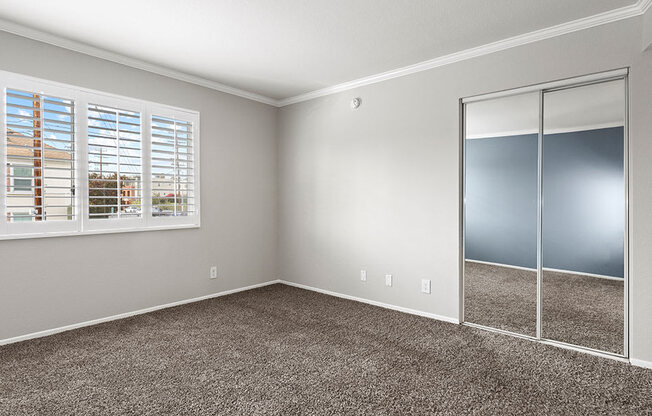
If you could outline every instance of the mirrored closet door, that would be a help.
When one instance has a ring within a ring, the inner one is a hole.
[[[543,213],[542,326],[541,337],[566,343],[619,354],[624,354],[625,244],[625,80],[616,80],[577,87],[546,91],[543,97],[544,132],[543,137]]]
[[[519,334],[535,336],[537,323],[537,210],[539,103],[539,92],[533,92],[466,104],[465,167],[465,300],[465,321]]]
[[[463,136],[463,321],[467,324],[620,356],[627,356],[627,121],[627,70],[609,72],[463,100],[464,131]]]

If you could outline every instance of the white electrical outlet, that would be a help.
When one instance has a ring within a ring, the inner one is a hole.
[[[217,266],[211,266],[210,269],[210,279],[216,279],[217,277]]]
[[[392,285],[392,275],[390,274],[386,274],[385,277],[385,285],[389,287],[393,286]]]
[[[431,292],[431,281],[428,279],[422,279],[421,282],[421,292],[423,293],[430,294]]]
[[[361,270],[360,273],[360,280],[362,281],[366,281],[367,279],[367,274],[366,270]]]

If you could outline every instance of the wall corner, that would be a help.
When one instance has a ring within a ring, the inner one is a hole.
[[[652,51],[652,7],[648,7],[647,11],[642,16],[643,21],[642,28],[642,51],[647,52]]]

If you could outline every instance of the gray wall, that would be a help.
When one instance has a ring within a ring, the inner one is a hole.
[[[276,109],[269,106],[19,37],[0,31],[0,69],[200,111],[201,115],[201,173],[202,225],[200,229],[144,232],[121,234],[0,241],[0,340],[21,335],[259,283],[276,278],[276,128]],[[218,264],[219,279],[208,280],[210,264]]]
[[[640,17],[596,27],[492,54],[285,107],[280,110],[279,129],[279,264],[281,277],[302,284],[440,315],[457,318],[460,311],[460,161],[459,98],[627,66],[631,68],[630,85],[631,188],[630,193],[632,282],[632,357],[652,362],[652,255],[652,166],[649,161],[652,157],[652,52],[641,53],[642,21]],[[432,279],[432,295],[420,294],[421,278]],[[390,288],[383,286],[384,273],[394,273],[395,285]],[[358,110],[352,111],[348,102],[358,95],[364,102]],[[367,283],[359,280],[360,268],[368,269]]]
[[[544,152],[543,267],[618,277],[624,276],[624,209],[623,128],[612,128],[548,135],[544,139]],[[537,135],[516,136],[466,140],[466,258],[470,259],[532,268],[536,268],[537,218]]]
[[[643,17],[644,21],[643,25],[644,25],[643,29],[642,44],[643,49],[648,51],[652,49],[652,7],[650,7]]]

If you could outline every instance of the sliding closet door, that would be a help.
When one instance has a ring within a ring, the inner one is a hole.
[[[542,187],[542,338],[548,339],[618,354],[624,354],[625,318],[624,313],[625,291],[625,197],[625,80],[617,80],[546,92],[543,96],[544,121]]]
[[[465,119],[464,153],[465,157],[464,194],[464,318],[466,322],[531,336],[536,336],[537,316],[537,228],[539,93],[534,92],[465,104]]]

